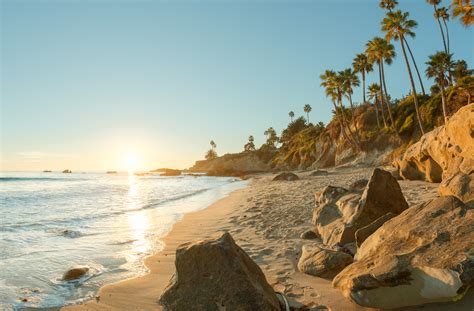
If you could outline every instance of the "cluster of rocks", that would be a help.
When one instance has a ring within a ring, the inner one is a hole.
[[[369,180],[356,182],[348,189],[330,186],[315,194],[316,203],[312,221],[314,228],[303,233],[301,237],[307,239],[314,239],[304,245],[298,265],[300,271],[314,276],[333,279],[333,286],[341,290],[344,296],[362,306],[387,309],[419,305],[429,303],[455,301],[463,297],[468,288],[474,284],[474,201],[464,203],[456,196],[444,196],[409,208],[396,179],[390,173],[376,168]]]

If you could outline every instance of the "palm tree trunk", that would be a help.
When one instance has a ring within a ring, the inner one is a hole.
[[[361,72],[362,77],[363,89],[363,102],[365,105],[366,101],[366,97],[365,82],[365,72],[364,68]]]
[[[440,21],[438,17],[437,16],[437,6],[435,5],[433,5],[435,14],[435,17],[438,23],[442,37],[444,48],[445,52],[448,53],[448,51],[445,38],[444,32]]]
[[[387,126],[384,109],[384,99],[383,101],[384,96],[383,91],[382,77],[381,70],[381,66],[379,62],[378,65],[379,70],[380,90],[380,94],[381,112],[384,125],[384,128],[388,127]]]
[[[360,141],[357,124],[355,118],[355,110],[353,104],[351,93],[352,92],[348,92],[349,100],[351,108],[352,122],[353,125],[355,129],[355,134],[357,142],[361,142]]]
[[[426,95],[424,87],[420,73],[414,57],[410,47],[407,41],[404,36],[404,39],[405,43],[410,55],[416,71],[418,78],[419,82],[422,92],[423,95]]]
[[[447,116],[446,101],[444,87],[443,83],[442,82],[438,85],[440,86],[442,102],[442,106],[444,118],[444,124],[447,124],[448,119]],[[443,81],[444,81],[444,79],[440,80]]]
[[[418,121],[419,125],[422,135],[424,135],[425,134],[424,129],[422,123],[421,115],[419,109],[416,90],[411,70],[408,59],[406,54],[404,42],[404,36],[399,33],[400,38],[401,38],[400,42],[401,44],[402,50],[406,64],[410,79],[414,101],[415,108]]]
[[[349,133],[348,137],[347,137],[350,143],[355,146],[356,149],[360,150],[360,148],[357,142],[355,141],[353,132],[348,124],[344,114],[344,108],[342,104],[342,100],[341,95],[338,95],[338,100],[341,112],[342,120],[344,127],[345,128],[347,129]]]
[[[392,126],[395,132],[397,132],[395,126],[394,120],[392,115],[390,106],[390,102],[388,98],[388,94],[384,72],[384,67],[383,62],[382,60],[381,65],[382,77],[383,85],[386,97],[386,102],[387,108]]]
[[[308,124],[310,123],[309,116],[309,112],[307,112],[307,116]]]
[[[447,52],[449,55],[450,51],[450,45],[449,32],[448,27],[446,21],[447,20],[443,18],[443,22],[445,27],[446,32],[447,46]],[[453,85],[453,80],[451,71],[449,71],[448,74],[450,85]]]
[[[342,117],[339,117],[338,110],[335,102],[334,101],[332,102],[334,107],[336,116],[339,120],[340,128],[341,128],[341,132],[343,136],[346,140],[352,144],[352,141],[347,134],[345,130],[344,118],[343,114]],[[341,114],[343,113],[341,110]]]
[[[374,103],[376,115],[377,127],[380,128],[379,114],[378,109],[377,97],[374,98]]]

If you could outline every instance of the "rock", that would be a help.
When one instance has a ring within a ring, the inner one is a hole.
[[[319,235],[313,230],[308,230],[304,232],[300,235],[301,240],[302,239],[314,239],[319,238]]]
[[[368,183],[368,180],[366,179],[360,179],[358,180],[357,180],[350,185],[349,188],[352,191],[357,191],[364,190],[364,189]]]
[[[362,195],[355,193],[349,193],[343,188],[331,187],[327,187],[320,193],[316,194],[316,199],[320,204],[314,209],[312,222],[316,227],[321,237],[324,244],[331,245],[344,244],[355,242],[355,235],[356,231],[370,224],[382,216],[388,213],[393,213],[397,215],[406,209],[408,205],[401,191],[399,184],[389,172],[376,168],[373,172],[367,185]]]
[[[316,170],[312,172],[311,171],[310,176],[326,176],[328,175],[328,171],[322,170]]]
[[[197,172],[201,173],[205,172],[212,176],[238,176],[261,172],[267,172],[271,170],[271,168],[268,162],[263,160],[259,157],[257,152],[241,152],[243,153],[228,154],[209,160],[196,161],[194,166],[189,169],[190,172]]]
[[[63,169],[62,173],[68,174],[72,173],[72,171],[68,169],[64,170]]]
[[[279,301],[271,286],[267,282],[263,273],[247,254],[236,244],[229,233],[225,233],[220,238],[186,243],[177,247],[175,264],[176,272],[164,291],[159,300],[162,306],[167,310],[280,310]]]
[[[340,272],[345,267],[354,261],[352,256],[344,252],[328,249],[315,245],[304,245],[302,248],[302,254],[298,263],[298,268],[301,272],[323,278],[332,278]]]
[[[89,267],[83,266],[78,266],[70,269],[63,275],[62,280],[67,281],[75,280],[80,278],[88,273],[89,269]]]
[[[161,172],[160,176],[180,176],[182,172],[180,171],[182,170],[170,169],[165,169]]]
[[[316,202],[322,204],[327,203],[331,203],[335,202],[342,196],[348,193],[347,189],[341,187],[327,186],[322,191],[315,193],[315,198]]]
[[[469,104],[458,110],[448,121],[446,125],[437,128],[430,132],[423,135],[419,141],[408,148],[400,159],[396,160],[394,164],[399,168],[400,174],[403,179],[416,180],[423,180],[431,182],[440,182],[458,173],[471,174],[474,170],[474,104]]]
[[[345,297],[364,307],[388,309],[419,305],[429,303],[455,301],[461,299],[468,288],[474,284],[474,204],[470,206],[452,196],[435,199],[409,208],[399,215],[386,222],[374,233],[363,242],[356,255],[354,263],[348,266],[335,277],[332,285],[341,290]]]
[[[459,173],[452,176],[444,180],[440,185],[438,189],[439,196],[447,196],[451,195],[455,196],[464,202],[468,202],[474,199],[474,172],[468,175],[463,173]]]
[[[387,221],[396,216],[396,214],[392,213],[388,213],[380,217],[368,225],[357,230],[355,234],[357,248],[359,248],[364,241],[379,228]]]
[[[299,180],[299,178],[296,174],[289,172],[284,172],[279,174],[273,178],[273,181],[292,181]]]

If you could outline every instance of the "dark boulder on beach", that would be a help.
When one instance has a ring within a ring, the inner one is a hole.
[[[76,266],[78,267],[74,267],[65,272],[62,278],[62,280],[67,281],[75,280],[80,278],[88,273],[89,269],[89,267],[83,266]]]
[[[234,241],[229,233],[224,233],[221,237],[182,244],[176,250],[176,272],[159,299],[160,304],[167,310],[280,310],[279,300],[272,288],[267,282],[264,274],[258,266]]]
[[[284,172],[279,174],[273,178],[273,181],[292,181],[299,180],[298,174],[297,176],[296,174],[289,172]]]

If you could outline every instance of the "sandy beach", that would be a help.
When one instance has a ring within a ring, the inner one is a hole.
[[[297,181],[271,181],[273,174],[254,176],[247,188],[235,191],[225,198],[203,210],[185,215],[181,221],[174,225],[173,229],[163,240],[166,245],[163,251],[146,259],[145,264],[150,270],[147,275],[107,285],[100,289],[96,299],[83,304],[66,307],[62,310],[160,310],[157,300],[174,272],[175,247],[185,242],[207,238],[226,231],[230,232],[236,241],[258,264],[264,272],[268,281],[276,291],[285,293],[295,307],[304,306],[326,310],[376,310],[361,307],[345,299],[340,292],[332,287],[330,280],[315,277],[299,272],[296,265],[303,245],[312,241],[300,239],[301,233],[312,227],[310,222],[314,204],[314,192],[327,185],[348,186],[356,180],[369,177],[372,170],[367,168],[343,168],[328,171],[328,176],[310,176],[309,172],[298,173],[301,179]],[[399,181],[408,204],[412,205],[436,197],[437,184],[415,181]],[[409,310],[471,310],[473,301],[471,291],[462,301],[453,305],[449,304],[415,308]]]

